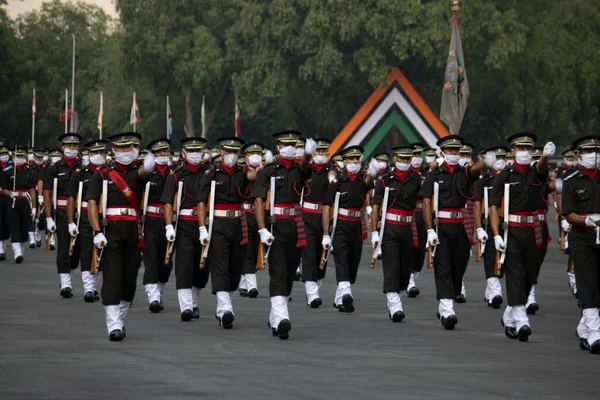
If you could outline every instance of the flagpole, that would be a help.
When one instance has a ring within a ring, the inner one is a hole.
[[[36,108],[36,104],[35,87],[33,90],[33,97],[32,116],[32,128],[31,147],[34,148],[35,146],[35,122]]]
[[[202,133],[202,138],[206,138],[206,122],[205,103],[205,98],[203,94],[202,101],[201,115]]]
[[[100,106],[99,125],[99,138],[102,139],[103,121],[103,93],[101,90],[100,97]]]
[[[75,109],[74,108],[75,86],[75,34],[72,34],[73,40],[72,71],[72,86],[71,99],[71,103],[73,115],[74,116]],[[74,132],[74,118],[71,119],[71,124],[70,126],[71,132]]]
[[[135,111],[134,111],[133,128],[133,132],[136,132],[136,129],[137,115],[135,115]],[[134,110],[137,105],[136,100],[136,94],[134,91],[133,96],[133,98]]]
[[[68,114],[68,89],[65,89],[65,134],[68,133],[68,119],[69,121]]]
[[[169,138],[169,97],[167,94],[166,99],[166,130],[167,138]]]

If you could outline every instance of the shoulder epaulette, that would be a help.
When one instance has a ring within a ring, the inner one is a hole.
[[[564,178],[563,181],[564,182],[576,176],[580,173],[580,170],[576,170],[576,171]]]

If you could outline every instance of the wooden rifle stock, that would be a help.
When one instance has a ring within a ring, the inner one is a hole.
[[[173,242],[167,242],[166,254],[165,255],[164,264],[167,265],[170,263],[171,255],[171,251],[173,244]]]
[[[46,230],[46,246],[47,250],[50,250],[50,246],[52,233],[50,230]]]
[[[480,241],[478,241],[476,245],[476,255],[475,260],[476,262],[480,262],[481,260],[481,251],[482,245]]]
[[[256,262],[256,268],[257,270],[261,270],[265,268],[265,252],[264,245],[261,241],[261,243],[259,243],[258,252]]]
[[[374,250],[373,248],[373,251],[370,263],[370,269],[374,269],[377,257],[377,250],[378,246],[376,246]]]
[[[496,253],[494,274],[499,276],[500,272],[500,264],[501,252],[497,251],[496,252]]]
[[[98,273],[99,269],[99,251],[98,247],[94,245],[93,247],[91,264],[90,273],[94,274]],[[104,242],[101,242],[102,246],[105,246]]]
[[[71,256],[73,255],[75,240],[75,238],[73,237],[70,238],[69,250],[68,255]]]
[[[431,246],[430,245],[427,249],[427,268],[430,269],[432,268],[433,264],[433,250]]]
[[[556,223],[558,219],[558,211],[555,207],[553,217],[553,222]]]
[[[327,252],[328,250],[323,249],[321,257],[319,266],[320,270],[324,270],[326,262],[325,259],[327,255]]]
[[[560,238],[559,242],[560,250],[565,250],[566,245],[565,240],[565,234],[564,229],[563,231],[561,227],[560,234]]]
[[[200,259],[199,268],[204,270],[206,262],[206,258],[203,257],[203,255],[206,245],[202,245],[201,247],[200,254]]]
[[[574,263],[575,262],[571,261],[570,270],[568,271],[572,274],[575,274]]]

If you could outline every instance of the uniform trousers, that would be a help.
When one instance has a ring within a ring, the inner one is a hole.
[[[570,251],[574,264],[577,288],[582,309],[600,307],[600,245],[596,245],[596,236],[595,229],[591,229],[575,227],[569,232],[569,245]]]
[[[57,246],[57,256],[56,260],[57,264],[57,269],[59,274],[65,273],[69,273],[78,267],[80,257],[81,243],[79,239],[77,240],[73,250],[73,254],[70,258],[69,254],[70,240],[71,236],[68,229],[68,221],[66,209],[56,209],[56,236],[58,241]]]
[[[201,245],[199,241],[199,225],[197,220],[182,220],[178,221],[175,246],[176,253],[175,266],[176,289],[190,289],[194,287],[201,289],[205,287],[208,281],[210,270],[209,268],[200,269]],[[207,260],[206,265],[209,265],[210,260]]]
[[[15,201],[15,207],[10,206],[7,213],[9,224],[10,225],[11,239],[12,243],[22,243],[28,241],[28,233],[32,226],[31,209],[28,200],[24,198],[17,198]]]
[[[255,215],[250,213],[246,211],[247,220],[248,228],[248,242],[245,248],[245,255],[243,265],[242,274],[255,274],[257,270],[256,271],[256,266],[260,241],[260,236],[258,233],[258,228]]]
[[[418,247],[412,248],[413,258],[412,256],[413,264],[413,268],[411,272],[421,272],[424,264],[426,252],[427,236],[427,232],[426,230],[422,211],[415,211],[414,216],[416,223],[418,239]]]
[[[144,228],[144,235],[145,245],[143,253],[144,268],[143,285],[150,284],[167,283],[173,267],[172,257],[166,266],[164,262],[166,254],[167,240],[165,234],[165,225],[164,218],[156,217],[146,216]]]
[[[519,227],[509,226],[508,237],[505,260],[502,267],[506,278],[506,286],[508,305],[513,307],[526,304],[528,295],[532,286],[536,281],[538,269],[537,261],[539,256],[536,250],[535,236],[533,227]]]
[[[227,218],[215,218],[207,261],[211,274],[212,293],[235,291],[239,283],[243,266],[245,252],[247,246],[240,243],[243,239],[241,222],[240,218],[231,219]]]
[[[361,221],[346,221],[338,219],[333,241],[333,253],[336,270],[336,278],[337,282],[346,282],[355,283],[362,253],[361,226]]]
[[[414,267],[414,253],[412,245],[412,230],[410,225],[403,226],[387,222],[385,227],[383,239],[381,238],[382,259],[384,280],[383,281],[383,293],[398,293],[407,289],[409,282],[411,272]]]
[[[303,216],[305,229],[306,241],[306,245],[302,249],[302,281],[317,282],[325,278],[326,272],[326,267],[322,271],[319,267],[323,249],[322,244],[323,231],[322,222],[322,215],[318,214],[311,214],[304,211]]]
[[[291,293],[296,271],[301,257],[301,249],[296,246],[297,242],[297,229],[294,219],[277,218],[273,226],[273,235],[275,239],[271,246],[268,259],[269,265],[269,291],[270,297],[281,296],[288,297]]]
[[[439,243],[437,247],[433,263],[436,286],[437,299],[454,299],[461,291],[463,277],[469,260],[471,246],[464,227],[463,223],[448,223],[440,222],[438,225],[438,231]]]

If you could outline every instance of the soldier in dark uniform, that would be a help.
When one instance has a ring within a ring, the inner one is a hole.
[[[336,270],[337,289],[334,302],[334,306],[341,312],[351,313],[355,310],[351,287],[355,283],[362,252],[362,242],[367,238],[367,224],[365,210],[366,196],[374,186],[374,179],[379,173],[378,161],[373,158],[369,164],[367,175],[361,172],[361,162],[363,150],[362,146],[351,146],[341,152],[346,164],[345,171],[338,179],[331,182],[324,201],[323,220],[323,235],[322,246],[327,251],[333,244],[333,254]],[[334,206],[336,193],[340,192],[338,208],[333,212],[339,214],[332,244],[330,234],[330,209]]]
[[[126,337],[125,322],[128,310],[135,295],[137,277],[141,262],[140,248],[144,247],[143,233],[141,225],[140,204],[145,177],[154,167],[154,158],[150,153],[146,158],[142,168],[138,168],[133,165],[135,158],[133,147],[134,138],[138,140],[142,137],[136,133],[122,133],[110,137],[116,160],[106,168],[100,168],[96,170],[86,194],[88,205],[88,217],[94,233],[93,243],[102,253],[100,265],[103,276],[103,280],[101,292],[102,302],[105,307],[105,317],[110,341],[121,341]],[[99,203],[101,193],[107,206],[105,217],[107,224],[102,233],[98,215]],[[107,185],[107,193],[102,194],[105,180]]]
[[[206,171],[200,185],[199,194],[199,233],[200,243],[209,246],[207,265],[211,272],[212,291],[217,297],[216,317],[223,329],[232,329],[234,316],[231,298],[231,292],[237,289],[240,279],[243,265],[240,261],[240,255],[245,254],[248,241],[248,227],[246,215],[242,207],[243,197],[242,188],[247,188],[248,182],[256,179],[256,172],[238,165],[239,154],[244,141],[235,137],[224,137],[219,139],[222,161],[212,168]],[[211,217],[212,233],[210,239],[206,225],[207,208],[209,200],[212,182],[215,182],[214,204],[213,202],[214,213]]]
[[[496,250],[506,253],[502,267],[506,277],[507,305],[502,322],[505,328],[505,335],[512,339],[527,341],[532,332],[530,326],[525,306],[531,286],[535,284],[537,279],[536,250],[542,249],[541,227],[537,226],[537,200],[541,195],[541,191],[548,178],[547,169],[547,157],[554,155],[555,147],[551,141],[545,145],[542,156],[534,168],[531,164],[533,147],[537,136],[529,133],[521,133],[512,136],[507,140],[511,143],[515,156],[515,164],[495,177],[490,202],[490,218]],[[509,199],[504,199],[508,204],[509,215],[503,216],[508,222],[508,244],[500,235],[499,212],[505,192],[505,184],[509,184]]]
[[[569,286],[571,289],[573,296],[577,296],[577,290],[575,274],[572,270],[572,258],[569,249],[567,245],[568,241],[568,233],[570,230],[570,225],[566,219],[561,215],[562,205],[562,195],[556,192],[554,193],[555,201],[555,207],[559,214],[557,220],[559,227],[559,233],[561,229],[565,232],[565,253],[569,255],[567,265],[567,271],[569,282]],[[561,153],[563,156],[563,164],[557,171],[556,178],[562,180],[563,180],[572,174],[578,171],[577,166],[577,157],[574,148],[569,148]]]
[[[414,212],[421,186],[421,176],[410,169],[415,145],[404,145],[392,149],[393,153],[394,170],[380,177],[376,182],[373,200],[373,217],[371,222],[372,234],[371,242],[374,248],[381,245],[384,277],[383,291],[386,295],[389,318],[395,322],[401,322],[405,317],[401,299],[408,286],[411,272],[414,267],[413,257],[416,255],[412,248],[416,245],[416,225],[413,225]],[[382,207],[386,187],[389,188],[386,215],[381,217],[385,219],[385,227],[382,238],[377,229],[378,218]]]
[[[175,241],[175,252],[177,256],[175,262],[175,270],[176,284],[181,314],[181,320],[186,322],[199,318],[199,310],[197,306],[200,290],[205,287],[209,277],[210,268],[199,269],[201,244],[198,239],[199,226],[198,211],[200,183],[205,171],[208,167],[208,163],[202,161],[204,147],[206,140],[202,138],[188,137],[180,141],[182,148],[183,163],[168,176],[160,201],[165,204],[165,228],[167,240],[171,242]],[[176,233],[173,225],[173,212],[176,200],[175,196],[178,191],[178,182],[183,182],[183,192],[178,219]]]
[[[176,167],[179,165],[180,157],[180,151],[172,151],[171,154],[171,164]]]
[[[256,298],[259,294],[256,277],[256,266],[260,241],[254,208],[254,202],[252,196],[254,181],[248,181],[246,188],[242,189],[244,200],[242,205],[246,214],[248,226],[248,242],[244,259],[244,264],[238,290],[241,296],[245,297]],[[257,173],[262,167],[263,158],[262,154],[264,147],[260,142],[251,142],[244,145],[242,151],[245,155],[245,171],[250,171]]]
[[[144,270],[143,282],[151,313],[159,313],[163,308],[161,299],[164,294],[164,290],[172,269],[172,260],[165,266],[165,261],[167,242],[165,235],[164,205],[161,200],[166,181],[174,169],[169,164],[170,140],[162,138],[155,140],[148,144],[147,149],[153,154],[155,161],[155,166],[148,176],[149,191],[144,194],[147,199],[147,209],[145,210],[144,231],[145,246],[143,252]]]
[[[108,141],[104,140],[94,140],[85,145],[88,155],[90,163],[80,170],[75,170],[70,180],[67,192],[68,201],[67,205],[68,231],[76,240],[73,253],[73,258],[78,252],[81,267],[83,288],[84,290],[84,301],[90,303],[100,299],[98,292],[98,284],[99,274],[91,274],[91,269],[93,242],[94,233],[88,217],[88,205],[86,201],[87,193],[93,177],[96,171],[106,165],[105,157]],[[79,217],[79,226],[76,225],[76,219],[77,201],[80,181],[82,184],[82,195],[81,214]]]
[[[2,179],[0,183],[0,188],[3,189],[0,193],[0,261],[6,260],[6,250],[9,246],[10,232],[10,224],[8,214],[9,207],[12,207],[12,200],[5,189],[10,190],[13,186],[9,187],[8,174],[13,173],[13,164],[10,159],[9,153],[10,153],[9,144],[0,140],[0,167]]]
[[[487,242],[489,237],[493,237],[493,233],[488,214],[488,220],[485,220],[485,204],[487,200],[488,211],[495,178],[506,168],[506,162],[505,158],[508,150],[505,146],[496,146],[486,150],[485,161],[488,168],[488,173],[475,183],[476,193],[474,199],[476,213],[475,214],[475,222],[477,229],[477,235],[478,239],[485,247],[483,254],[484,271],[487,282],[484,299],[488,306],[497,309],[502,305],[503,301],[501,282],[503,275],[502,269],[498,275],[495,272],[496,250],[494,244]],[[502,224],[500,220],[499,231],[500,236],[504,235]]]
[[[27,164],[27,148],[23,146],[19,146],[13,156],[13,161],[15,168],[5,173],[8,179],[8,187],[3,190],[11,196],[11,204],[8,209],[8,218],[10,226],[12,247],[14,259],[17,263],[22,263],[23,259],[23,253],[28,240],[29,227],[33,225],[33,218],[35,218],[36,208],[35,183],[33,170]]]
[[[255,213],[261,241],[265,246],[271,246],[268,257],[270,282],[269,287],[271,306],[269,321],[273,334],[281,339],[288,339],[291,328],[287,305],[288,299],[291,292],[296,270],[301,256],[301,247],[306,245],[303,219],[300,204],[301,192],[304,181],[311,176],[310,159],[316,148],[316,143],[311,139],[307,139],[305,146],[305,153],[300,163],[295,163],[296,145],[301,132],[289,130],[277,133],[272,136],[276,138],[279,155],[279,159],[259,172],[253,190],[253,196],[255,200]],[[266,227],[264,211],[264,202],[269,200],[267,194],[270,188],[272,177],[275,183],[274,192],[275,204],[271,210],[272,234]]]
[[[454,299],[461,293],[462,281],[470,255],[470,242],[465,229],[463,213],[467,198],[473,198],[472,184],[479,178],[479,172],[486,166],[482,160],[473,166],[466,165],[462,168],[459,164],[460,157],[459,153],[463,143],[463,138],[455,134],[440,139],[437,143],[445,160],[441,166],[433,168],[424,181],[420,194],[423,198],[424,206],[423,215],[427,231],[428,246],[437,247],[433,263],[437,295],[439,301],[438,314],[445,329],[452,330],[458,321],[454,308]],[[433,226],[432,220],[433,200],[435,183],[439,184],[437,219],[437,233]]]
[[[589,351],[594,354],[600,354],[600,319],[599,315],[600,299],[600,252],[599,229],[598,224],[600,220],[600,197],[597,193],[600,189],[600,183],[598,171],[600,164],[600,136],[586,136],[575,141],[574,146],[579,152],[578,160],[579,171],[564,178],[562,190],[562,214],[572,227],[569,236],[569,245],[574,264],[578,292],[582,311],[582,315],[576,331],[580,341],[580,349]]]
[[[322,303],[319,292],[327,269],[320,270],[320,262],[322,251],[323,224],[322,220],[323,208],[323,203],[329,183],[330,172],[334,177],[336,172],[331,172],[327,164],[328,151],[331,141],[327,139],[316,139],[317,148],[313,155],[313,160],[311,164],[311,176],[306,182],[302,206],[302,211],[306,237],[306,245],[302,249],[302,279],[305,283],[305,288],[307,303],[311,308],[318,308]]]
[[[414,211],[413,221],[412,224],[416,226],[417,238],[418,245],[412,248],[413,256],[412,255],[413,264],[407,289],[408,297],[413,298],[417,297],[420,293],[419,289],[416,285],[416,280],[422,270],[426,254],[427,234],[423,217],[423,201],[421,197],[418,197]],[[411,143],[414,148],[411,163],[410,170],[419,176],[422,184],[429,170],[428,166],[423,164],[423,153],[425,149],[425,144],[420,142]]]
[[[42,149],[33,149],[34,161],[31,165],[31,168],[34,174],[34,180],[36,183],[36,190],[37,206],[33,236],[34,247],[41,247],[42,236],[41,231],[45,229],[45,226],[40,231],[39,226],[42,220],[45,224],[45,219],[38,216],[41,212],[41,207],[43,203],[43,179],[41,178],[42,172],[45,167],[44,157],[48,154]],[[30,238],[30,248],[31,246],[31,236]]]
[[[76,246],[71,257],[69,255],[70,235],[68,227],[67,208],[67,192],[70,180],[74,172],[81,169],[81,164],[78,157],[79,153],[79,143],[82,137],[75,133],[68,133],[58,137],[62,144],[63,158],[50,165],[45,172],[44,179],[44,200],[47,229],[52,233],[56,232],[58,244],[56,263],[58,272],[60,276],[60,293],[63,298],[72,298],[71,271],[78,267],[80,254],[79,252],[80,246]],[[52,209],[53,193],[56,189],[56,206],[55,222]],[[57,178],[57,188],[54,187],[54,178]]]

